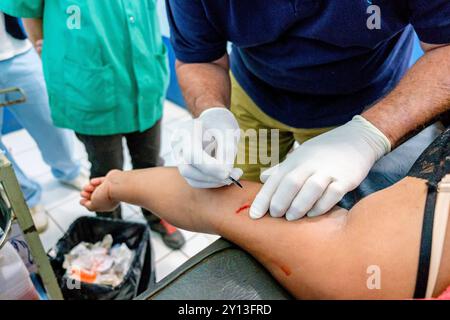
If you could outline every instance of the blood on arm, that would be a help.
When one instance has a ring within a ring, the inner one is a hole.
[[[235,213],[238,214],[239,214],[245,210],[249,209],[251,206],[250,204],[246,204],[237,209]]]

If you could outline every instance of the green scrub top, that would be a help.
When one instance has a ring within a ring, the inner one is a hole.
[[[166,48],[162,41],[156,9],[156,0],[94,0],[0,0],[0,10],[13,16],[31,18],[42,18],[44,23],[44,44],[42,56],[52,115],[55,125],[73,130],[78,133],[89,135],[106,135],[144,131],[153,126],[161,117],[169,76]]]

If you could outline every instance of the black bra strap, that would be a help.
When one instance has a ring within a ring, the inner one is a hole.
[[[423,221],[419,261],[414,298],[419,299],[425,298],[428,282],[432,247],[433,235],[434,221],[435,209],[437,198],[437,186],[432,183],[428,183],[428,190]]]

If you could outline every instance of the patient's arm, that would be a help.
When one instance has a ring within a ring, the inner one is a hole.
[[[255,221],[248,218],[248,210],[236,213],[239,208],[251,202],[261,187],[258,183],[243,182],[244,190],[233,186],[213,190],[191,189],[176,170],[167,167],[127,172],[114,171],[93,193],[95,186],[87,189],[84,194],[83,204],[92,210],[102,210],[97,205],[107,196],[112,202],[123,201],[147,208],[178,227],[194,231],[219,234],[240,246],[261,262],[283,286],[298,298],[411,298],[414,290],[426,188],[424,181],[412,178],[408,178],[392,187],[365,199],[349,212],[336,208],[327,216],[294,222],[268,217]],[[443,290],[450,280],[448,255],[446,253],[443,264],[447,264],[439,278],[437,290]],[[370,277],[374,271],[380,271],[380,289],[368,289],[367,283],[377,286]]]

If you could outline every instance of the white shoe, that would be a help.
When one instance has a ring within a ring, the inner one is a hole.
[[[46,214],[46,210],[43,206],[39,204],[29,209],[35,226],[38,233],[42,233],[43,232],[47,229],[48,225],[48,218]]]
[[[82,170],[79,175],[75,178],[71,180],[67,181],[63,181],[61,180],[60,182],[65,185],[75,189],[79,191],[82,191],[85,186],[89,183],[90,179],[88,174]]]

